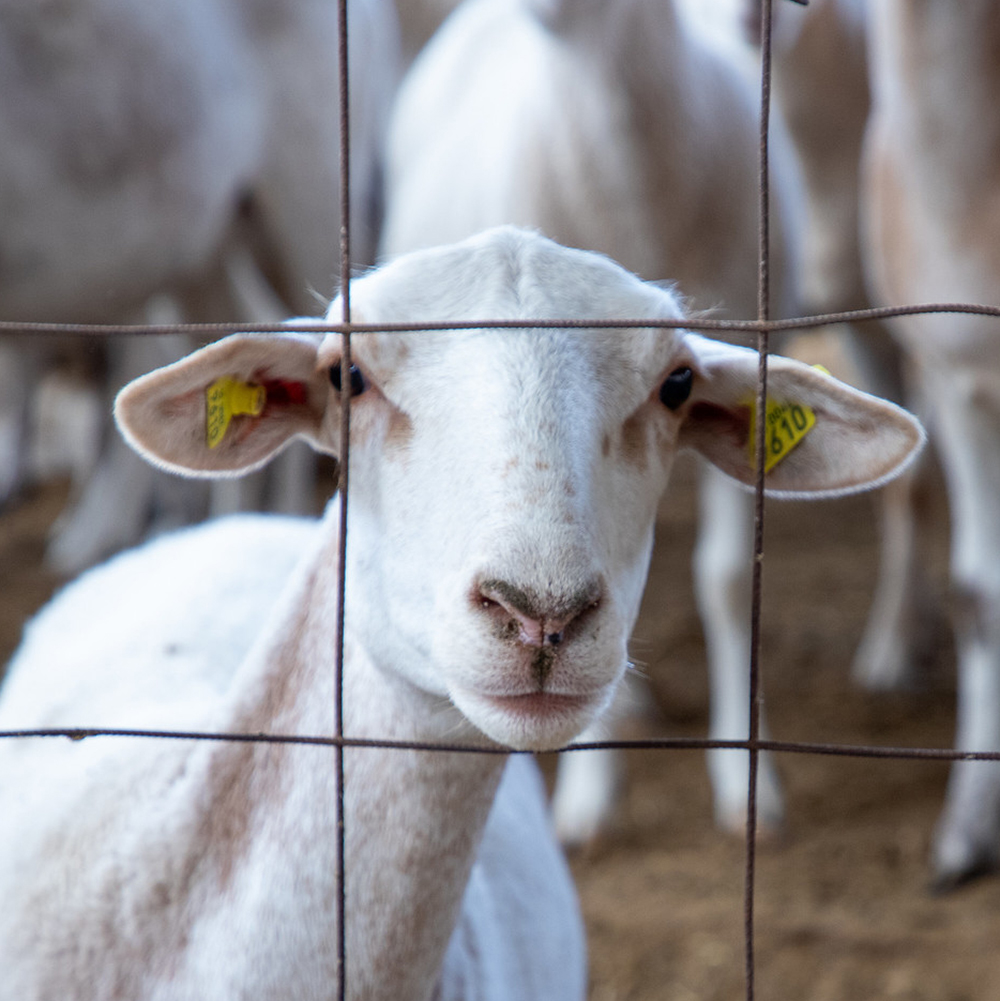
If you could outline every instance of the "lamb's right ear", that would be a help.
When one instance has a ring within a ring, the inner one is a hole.
[[[156,465],[184,475],[211,477],[238,475],[259,468],[295,437],[304,438],[320,451],[335,451],[338,419],[336,400],[332,406],[328,367],[318,361],[319,337],[295,334],[256,336],[239,334],[215,342],[180,361],[136,379],[121,390],[115,404],[115,418],[125,439],[135,450]]]
[[[901,408],[847,386],[826,373],[789,358],[771,355],[768,361],[768,403],[766,421],[765,489],[770,496],[802,499],[841,496],[881,486],[905,470],[921,450],[927,437],[919,421]],[[759,360],[756,351],[690,334],[685,339],[695,358],[697,370],[686,405],[688,409],[679,436],[680,447],[695,450],[728,475],[750,487],[756,481],[753,420]]]

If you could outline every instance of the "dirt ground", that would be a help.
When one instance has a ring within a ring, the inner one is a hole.
[[[787,793],[788,823],[783,839],[762,846],[758,859],[756,907],[756,997],[768,1001],[855,1001],[874,997],[904,1001],[993,1001],[1000,990],[1000,878],[983,879],[942,898],[928,893],[928,843],[943,796],[946,765],[787,755],[778,762]],[[629,753],[625,797],[616,827],[573,860],[590,934],[592,1001],[737,1001],[744,996],[743,845],[714,831],[703,755],[693,751],[639,751]],[[868,695],[850,682],[849,665],[866,613],[875,568],[875,514],[870,498],[816,504],[769,504],[764,586],[764,680],[771,731],[776,738],[920,746],[949,746],[953,720],[953,657],[947,635],[930,651],[931,669],[920,692]],[[703,736],[707,728],[704,650],[691,596],[689,566],[693,518],[691,466],[680,467],[653,572],[671,595],[668,608],[648,610],[637,632],[636,657],[647,662],[659,709],[640,735]],[[52,487],[34,492],[0,519],[0,658],[11,652],[23,620],[57,583],[39,566],[44,534],[64,499],[65,489]],[[942,582],[946,543],[944,507],[938,499],[940,533],[933,546],[937,579]]]

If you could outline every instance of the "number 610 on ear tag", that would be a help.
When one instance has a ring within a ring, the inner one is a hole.
[[[776,403],[768,400],[766,409],[764,470],[766,474],[792,451],[817,423],[814,412],[805,404],[789,403]],[[749,460],[752,467],[755,463],[755,455],[757,435],[756,426],[756,407],[751,405],[751,414],[749,434]]]

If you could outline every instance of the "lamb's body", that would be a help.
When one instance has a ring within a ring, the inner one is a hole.
[[[604,252],[647,280],[676,280],[694,307],[741,319],[756,316],[757,149],[756,96],[737,67],[703,44],[670,2],[561,3],[556,0],[475,0],[453,13],[423,51],[401,87],[390,128],[387,174],[387,213],[379,251],[382,257],[465,237],[484,228],[505,223],[535,227],[560,243]],[[794,303],[794,217],[799,191],[786,139],[777,127],[773,157],[772,296],[775,315],[787,315]],[[554,25],[545,24],[548,7],[555,9]]]
[[[0,918],[1,999],[243,997],[335,997],[335,806],[330,749],[105,739],[76,745],[46,741],[4,742],[3,754],[0,880],[7,903]],[[291,680],[270,670],[261,656],[246,658],[263,622],[280,620],[280,609],[300,603],[308,567],[296,571],[321,534],[319,524],[304,520],[242,515],[186,531],[122,555],[66,589],[32,625],[5,688],[0,728],[77,726],[329,734],[333,725],[333,676],[325,666],[298,704],[275,714],[276,689]],[[405,822],[414,837],[397,869],[384,857],[392,880],[413,879],[415,899],[432,909],[433,891],[419,885],[421,872],[439,868],[425,858],[465,831],[434,831],[450,814],[401,816],[402,790],[429,774],[476,780],[482,816],[504,770],[441,975],[442,998],[581,998],[583,991],[583,937],[568,871],[551,837],[543,787],[531,758],[505,758],[365,750],[347,752],[348,841],[359,810]],[[398,718],[398,691],[359,656],[348,659],[347,733],[428,739]],[[358,863],[349,886],[349,907],[385,898],[372,931],[405,928],[408,939],[387,952],[405,966],[420,962],[421,943],[410,936],[421,923],[389,908],[398,886],[383,898]],[[191,902],[221,892],[222,904],[183,941],[163,928],[184,929]],[[360,948],[348,967],[353,991],[363,998],[371,966]],[[528,942],[564,959],[557,969],[523,962]],[[257,839],[245,866],[233,866],[226,854],[252,836]],[[555,909],[524,907],[542,887],[556,892]],[[264,884],[294,888],[278,900],[261,898]],[[247,782],[269,786],[264,803],[247,794]],[[193,801],[189,790],[210,773],[218,777]],[[472,994],[469,985],[504,986],[504,994]],[[101,610],[115,605],[122,628],[111,628]],[[318,640],[332,645],[333,608]],[[73,824],[54,837],[53,822],[69,813]],[[111,951],[123,958],[109,972],[104,957]],[[425,711],[432,719],[442,713],[430,697]],[[317,907],[324,916],[318,923],[301,917]],[[249,688],[259,696],[249,701],[233,697]],[[399,781],[386,786],[387,770]]]
[[[640,604],[658,503],[678,448],[692,448],[747,482],[748,398],[758,366],[755,354],[672,330],[628,330],[374,333],[352,339],[358,397],[352,405],[343,692],[345,736],[468,745],[494,754],[345,748],[347,996],[356,1001],[445,998],[580,999],[585,979],[579,912],[546,816],[543,790],[532,763],[496,751],[553,749],[572,739],[608,706],[627,667],[627,639]],[[334,750],[225,741],[141,742],[95,738],[82,744],[3,741],[0,888],[0,998],[254,999],[337,996]],[[206,526],[123,557],[72,586],[31,628],[4,695],[0,725],[140,725],[308,735],[333,733],[340,502],[334,499],[320,524],[249,519]],[[223,476],[258,467],[295,436],[333,454],[339,447],[341,338],[232,337],[133,383],[120,395],[116,412],[130,443],[160,464],[193,475]],[[408,256],[352,284],[352,307],[372,323],[547,318],[567,316],[678,318],[676,300],[597,255],[565,250],[534,234],[505,228],[453,247]],[[772,361],[771,392],[815,410],[817,425],[770,476],[773,489],[798,494],[851,491],[895,474],[921,444],[922,432],[909,417],[794,362]],[[214,448],[206,439],[207,398],[222,378],[250,384],[264,396],[260,413],[236,415]],[[109,608],[119,618],[111,637],[95,636],[95,623]]]

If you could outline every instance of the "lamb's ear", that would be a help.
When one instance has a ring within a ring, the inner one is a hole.
[[[138,378],[122,389],[115,402],[115,417],[122,434],[132,447],[155,465],[189,476],[222,476],[243,474],[261,466],[295,437],[305,438],[319,450],[332,451],[336,444],[336,405],[332,406],[328,369],[317,362],[320,337],[294,334],[259,336],[237,334],[212,344],[171,365]]]
[[[927,437],[920,423],[906,411],[890,403],[849,387],[822,371],[785,357],[768,357],[768,402],[766,422],[766,492],[775,497],[815,497],[844,495],[880,486],[901,473],[918,454]],[[680,446],[695,450],[730,476],[748,485],[755,482],[753,418],[758,366],[757,352],[688,334],[688,342],[697,360],[691,394],[680,436]]]

